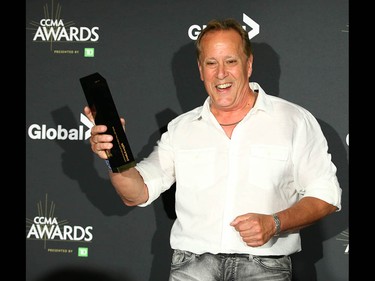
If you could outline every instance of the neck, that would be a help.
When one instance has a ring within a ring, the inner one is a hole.
[[[239,109],[234,111],[228,112],[214,110],[212,112],[215,116],[221,126],[226,127],[230,126],[234,126],[241,122],[247,114],[254,106],[257,96],[257,94],[255,93],[251,93],[245,105],[243,106]],[[219,121],[222,120],[222,122]]]

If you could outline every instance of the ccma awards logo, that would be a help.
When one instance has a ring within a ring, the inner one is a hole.
[[[26,218],[26,239],[29,241],[39,241],[43,242],[43,248],[51,253],[60,253],[71,254],[75,252],[73,248],[55,247],[56,243],[53,243],[54,247],[49,246],[48,242],[69,242],[90,243],[93,239],[93,227],[91,226],[70,225],[67,219],[59,219],[55,214],[56,205],[53,201],[49,202],[46,194],[44,204],[40,200],[37,204],[37,215],[30,218]],[[83,247],[80,245],[77,249],[77,257],[88,257],[88,247]]]
[[[32,31],[32,41],[36,43],[48,43],[50,46],[50,50],[55,54],[80,54],[80,50],[68,49],[55,49],[54,47],[56,43],[83,43],[81,42],[96,43],[99,41],[99,27],[97,26],[92,27],[80,26],[75,26],[74,21],[66,21],[61,16],[62,9],[61,5],[53,0],[51,0],[50,4],[45,4],[43,8],[43,17],[39,19],[30,21],[27,30]],[[94,57],[95,52],[93,47],[83,47],[83,57]]]

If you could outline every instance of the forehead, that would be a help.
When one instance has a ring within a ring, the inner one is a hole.
[[[241,51],[242,46],[241,42],[241,38],[239,34],[231,29],[229,30],[211,31],[204,36],[201,41],[201,46],[203,53],[207,54],[207,52],[223,52],[224,50]]]

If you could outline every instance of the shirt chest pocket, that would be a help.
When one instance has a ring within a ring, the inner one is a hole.
[[[287,147],[262,145],[263,146],[252,146],[249,153],[248,178],[249,182],[261,188],[267,189],[271,189],[275,187],[279,187],[284,182],[288,181],[290,177],[287,167],[289,154],[289,150]]]

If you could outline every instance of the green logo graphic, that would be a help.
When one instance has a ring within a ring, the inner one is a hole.
[[[94,50],[95,52],[94,48],[85,48],[84,51],[84,57],[94,57],[94,52],[95,54]]]
[[[88,248],[84,247],[79,247],[78,250],[78,257],[88,257]]]

